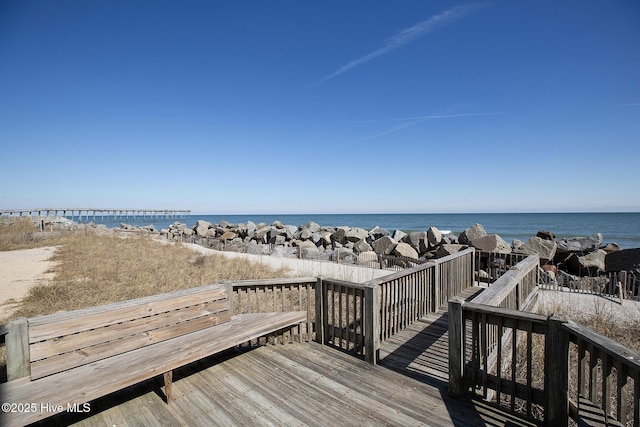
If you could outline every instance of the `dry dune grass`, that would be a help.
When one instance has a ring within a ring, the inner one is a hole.
[[[27,218],[5,218],[0,219],[0,251],[6,251],[56,245],[65,243],[68,237],[68,233],[40,233],[35,222]],[[48,236],[45,238],[41,237]]]
[[[71,310],[147,296],[216,282],[223,279],[234,280],[282,277],[288,275],[286,270],[274,270],[266,266],[235,259],[228,259],[222,256],[202,256],[179,244],[162,244],[152,239],[141,237],[124,238],[111,235],[96,235],[80,233],[67,237],[67,242],[58,249],[52,259],[56,264],[53,270],[55,276],[51,283],[34,286],[14,317],[30,317],[47,314],[63,310]]]

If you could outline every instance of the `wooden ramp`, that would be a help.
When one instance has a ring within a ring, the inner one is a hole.
[[[385,341],[381,344],[379,365],[383,366],[397,371],[434,386],[446,388],[448,383],[448,323],[447,306],[441,306],[438,312],[429,314]],[[473,287],[465,290],[459,296],[469,302],[485,288]]]
[[[414,379],[380,366],[373,366],[340,351],[314,343],[284,345],[259,347],[242,353],[232,352],[200,361],[176,372],[171,403],[167,406],[159,382],[149,381],[91,403],[91,411],[83,420],[81,415],[73,419],[68,415],[52,419],[60,425],[76,424],[80,426],[149,426],[164,425],[213,426],[251,426],[255,425],[298,426],[386,425],[475,426],[493,425],[500,426],[532,425],[479,401],[457,400],[449,397],[443,389]]]

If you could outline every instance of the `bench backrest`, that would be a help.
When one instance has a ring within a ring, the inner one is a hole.
[[[232,315],[225,285],[216,284],[106,305],[28,319],[28,337],[31,380],[39,378],[169,339],[229,321]]]

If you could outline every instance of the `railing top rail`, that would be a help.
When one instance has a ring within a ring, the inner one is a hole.
[[[478,304],[483,304],[491,306],[496,306],[504,300],[518,283],[533,269],[537,269],[539,263],[539,259],[537,255],[531,255],[518,263],[494,282],[489,288],[482,292],[479,296],[475,298],[474,302]]]
[[[502,316],[510,318],[515,320],[519,320],[541,325],[546,325],[549,317],[542,315],[533,313],[498,307],[490,306],[473,302],[464,302],[463,306],[463,310],[480,314]]]
[[[633,370],[640,371],[640,355],[617,342],[607,337],[601,335],[588,328],[569,320],[562,325],[572,335],[591,344],[599,350],[610,355],[615,359],[620,361]]]
[[[416,272],[430,268],[436,265],[433,259],[423,264],[407,269],[402,270],[377,278],[372,279],[365,283],[370,286],[377,286],[384,283],[403,277]]]
[[[337,285],[347,287],[358,289],[366,289],[374,287],[368,283],[356,283],[342,280],[329,278],[324,278],[323,276],[322,280],[323,282]]]
[[[296,284],[307,283],[311,283],[315,284],[317,282],[317,278],[308,276],[308,277],[277,278],[273,279],[254,279],[234,281],[228,281],[235,287],[257,287],[262,286],[283,285]]]
[[[465,249],[454,254],[448,255],[447,256],[431,260],[433,261],[437,264],[441,264],[461,257],[469,254],[473,254],[476,250],[472,247]]]

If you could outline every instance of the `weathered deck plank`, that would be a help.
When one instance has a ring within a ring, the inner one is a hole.
[[[448,396],[445,389],[433,386],[381,366],[373,366],[340,351],[314,343],[261,346],[246,352],[223,355],[203,360],[176,372],[173,387],[173,398],[170,404],[165,404],[159,381],[148,381],[92,403],[92,409],[101,411],[81,420],[75,420],[79,426],[106,425],[144,426],[161,424],[202,426],[217,425],[289,425],[293,426],[360,425],[425,425],[448,426],[489,425],[532,425],[525,421],[499,411],[481,402],[457,400]],[[60,420],[63,424],[71,422],[68,417]]]

